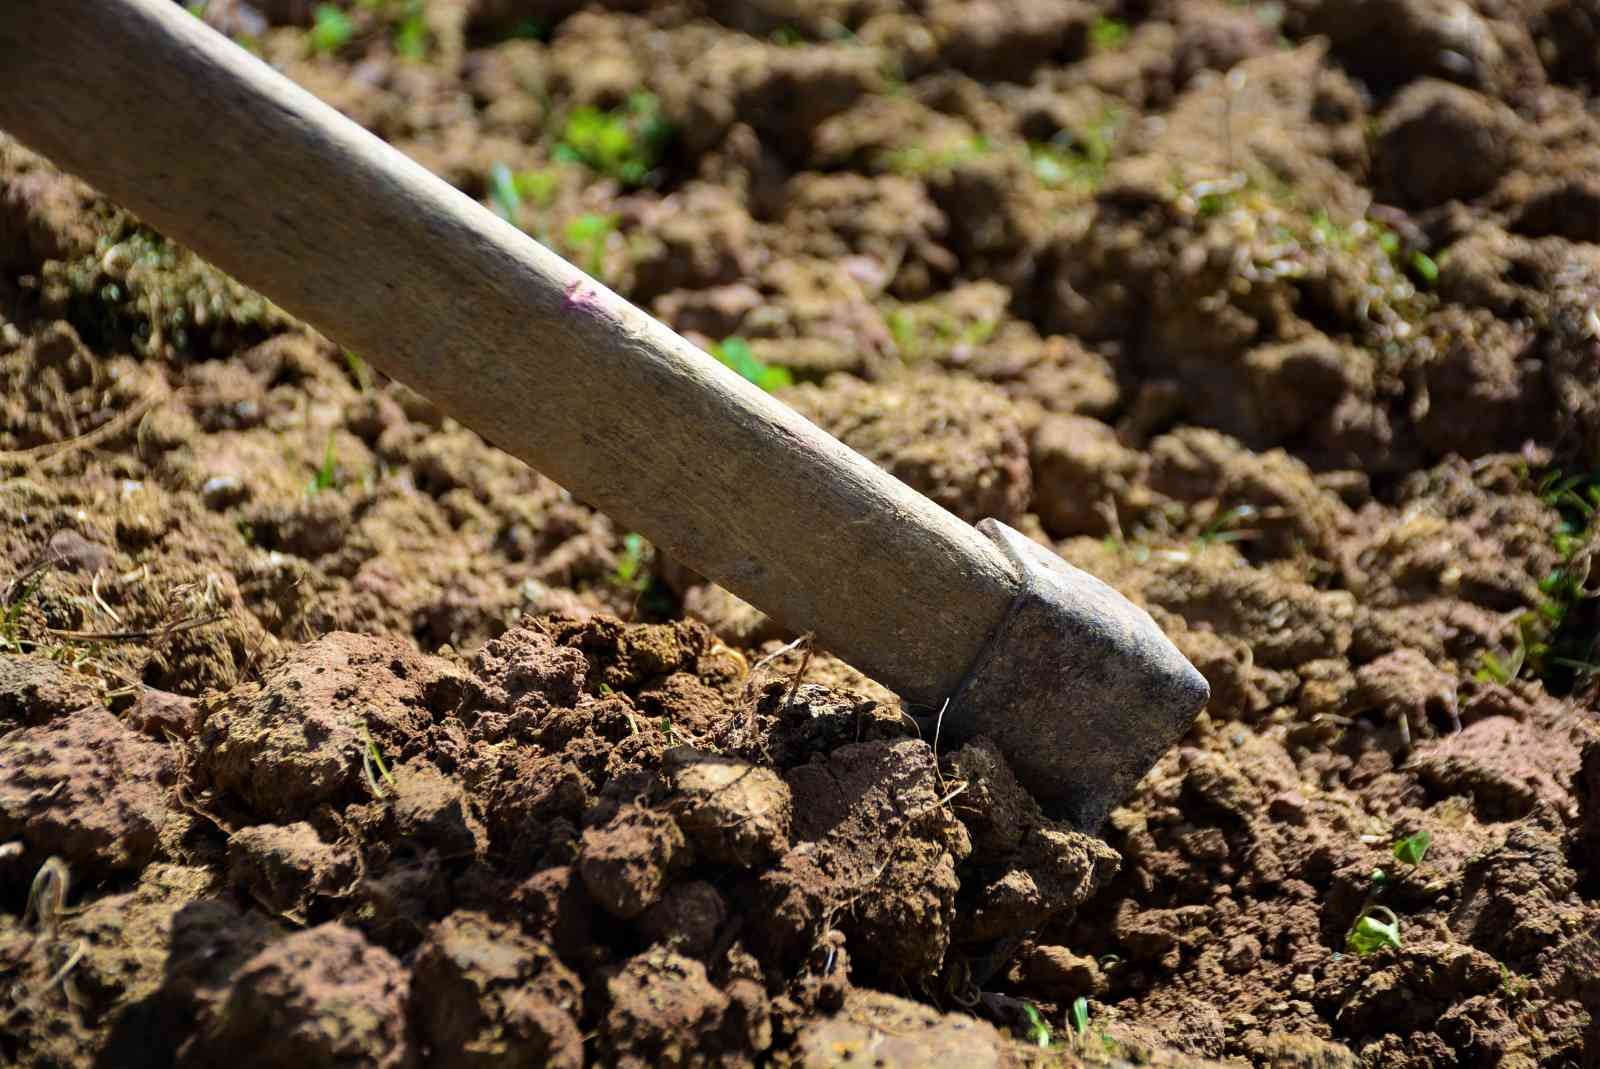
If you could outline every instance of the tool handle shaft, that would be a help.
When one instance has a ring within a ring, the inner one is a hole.
[[[900,483],[637,308],[166,0],[5,0],[0,5],[0,126],[286,309],[434,401],[444,411],[795,630],[814,630],[823,644],[913,700],[934,704],[950,694],[1003,616],[1019,585],[1012,567],[978,531]]]

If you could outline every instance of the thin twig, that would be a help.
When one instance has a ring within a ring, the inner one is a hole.
[[[0,464],[31,463],[45,466],[83,449],[91,448],[121,433],[140,420],[153,408],[170,398],[171,394],[163,390],[154,390],[98,428],[81,435],[58,442],[47,443],[15,451],[0,452]]]
[[[71,641],[98,642],[118,642],[141,641],[157,638],[162,638],[219,622],[227,617],[227,613],[220,612],[186,619],[159,628],[114,632],[94,632],[49,628],[44,630],[53,637]]]

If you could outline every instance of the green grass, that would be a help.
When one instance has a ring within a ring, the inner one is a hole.
[[[1091,193],[1103,183],[1111,153],[1124,121],[1122,110],[1108,106],[1095,120],[1081,129],[1059,131],[1049,141],[1029,143],[1028,149],[1034,175],[1046,188],[1077,188]]]
[[[653,551],[643,536],[635,531],[624,535],[624,548],[610,577],[611,583],[616,587],[637,593],[643,592],[650,583],[651,579],[647,566]]]
[[[1049,1048],[1053,1037],[1052,1029],[1037,1008],[1031,1003],[1024,1002],[1021,1007],[1026,1020],[1025,1031],[1029,1041],[1040,1048]]]
[[[557,159],[579,162],[627,187],[634,188],[651,184],[672,136],[671,126],[663,116],[657,98],[648,92],[633,93],[623,106],[604,111],[591,106],[577,107],[568,117],[555,153]]]
[[[22,633],[23,618],[28,606],[38,594],[46,568],[36,567],[25,571],[8,583],[3,592],[3,599],[0,603],[0,652],[24,653]]]
[[[1090,28],[1089,37],[1092,50],[1098,52],[1115,50],[1125,46],[1131,34],[1131,28],[1125,20],[1104,16],[1100,16],[1095,19]]]
[[[568,222],[563,235],[568,254],[575,260],[592,276],[603,281],[605,277],[605,252],[610,236],[617,231],[618,217],[612,214],[585,213]]]
[[[521,226],[522,201],[521,194],[515,176],[508,166],[501,162],[496,162],[491,166],[488,178],[490,203],[493,210],[504,219],[514,225]]]
[[[969,139],[955,144],[932,150],[920,145],[903,146],[889,150],[878,159],[879,166],[891,172],[909,177],[919,177],[954,168],[964,163],[989,155],[994,150],[988,138],[982,135],[975,135]]]
[[[1087,1032],[1090,1018],[1087,1000],[1085,996],[1079,996],[1072,1002],[1070,1019],[1074,1032],[1080,1040]]]
[[[1533,487],[1543,503],[1561,517],[1551,540],[1561,563],[1539,582],[1539,597],[1533,609],[1518,616],[1511,650],[1503,657],[1492,651],[1482,653],[1476,679],[1507,684],[1525,673],[1543,680],[1548,690],[1560,694],[1600,673],[1600,642],[1592,600],[1597,596],[1600,578],[1591,574],[1592,568],[1580,564],[1579,553],[1600,528],[1600,469],[1575,474],[1555,469],[1542,475]]]
[[[374,796],[380,799],[386,797],[387,793],[384,784],[391,788],[395,785],[395,778],[385,763],[380,751],[367,726],[363,724],[361,730],[361,737],[363,744],[362,756],[363,774]]]
[[[325,55],[337,52],[351,41],[355,32],[354,22],[342,9],[332,4],[320,4],[313,10],[313,23],[308,33],[308,43],[313,53]]]
[[[711,347],[711,354],[722,363],[762,389],[770,392],[794,384],[793,374],[783,366],[767,365],[758,359],[745,339],[738,337],[729,337]]]
[[[307,489],[308,496],[335,489],[339,483],[339,470],[337,465],[335,436],[330,433],[327,440],[321,465],[315,472]]]

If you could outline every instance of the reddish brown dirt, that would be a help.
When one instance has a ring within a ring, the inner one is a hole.
[[[1089,1063],[1309,1067],[1600,1066],[1600,631],[1588,491],[1600,480],[1600,20],[1591,3],[1298,0],[1277,4],[904,0],[802,2],[469,0],[349,4],[350,39],[314,49],[312,3],[209,0],[198,13],[474,197],[493,202],[496,165],[521,176],[514,221],[703,343],[737,337],[797,380],[779,396],[962,517],[1003,517],[1147,606],[1212,683],[1212,704],[1096,839],[1046,817],[987,739],[938,754],[883,688],[672,561],[0,134],[0,1063],[24,1066],[964,1066]],[[644,91],[674,131],[646,174],[606,174],[559,147],[575,108],[617,109]],[[1398,944],[1360,953],[1346,942],[1363,917],[1397,921]],[[1429,836],[1419,864],[1397,850]]]

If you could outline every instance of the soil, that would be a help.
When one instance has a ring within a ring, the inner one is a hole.
[[[345,35],[301,0],[212,0],[189,7],[352,117],[688,334],[790,372],[778,395],[961,517],[1002,517],[1147,607],[1212,683],[1211,705],[1095,838],[1045,815],[986,738],[938,752],[889,691],[679,565],[12,140],[0,140],[0,1062],[22,1066],[927,1066],[931,1065],[1600,1066],[1600,622],[1590,565],[1600,550],[1600,15],[1585,1],[815,0],[430,0],[349,4]],[[636,163],[574,149],[571,119],[610,115]]]

